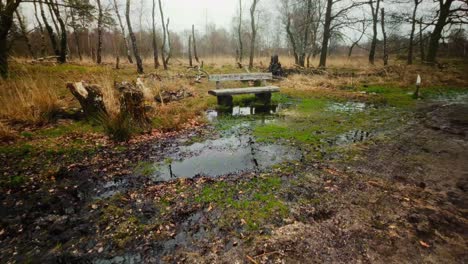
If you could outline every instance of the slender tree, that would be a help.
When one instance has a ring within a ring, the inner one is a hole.
[[[196,62],[199,63],[199,59],[197,49],[196,43],[195,32],[195,28],[193,24],[192,26],[192,39],[193,43],[194,55]]]
[[[189,66],[191,67],[193,66],[192,57],[192,53],[191,51],[192,47],[191,49],[192,43],[192,36],[189,36],[188,45],[188,52],[189,62]]]
[[[41,16],[43,20],[45,28],[47,30],[51,45],[55,55],[58,57],[60,54],[60,53],[55,35],[53,29],[48,22],[47,18],[45,14],[45,10],[44,9],[42,0],[39,0],[39,5],[41,13]]]
[[[22,17],[22,15],[19,10],[18,8],[15,12],[19,25],[19,27],[21,31],[21,33],[25,41],[29,52],[31,57],[33,58],[37,58],[36,57],[31,44],[26,27],[26,26]]]
[[[375,62],[375,57],[377,41],[377,30],[378,16],[380,5],[380,1],[382,0],[375,0],[375,7],[374,4],[374,0],[370,0],[369,3],[371,9],[372,17],[372,26],[373,32],[370,49],[369,54],[369,62],[373,65]]]
[[[388,64],[388,58],[387,41],[387,37],[385,27],[385,13],[384,8],[381,8],[381,26],[383,38],[383,58],[384,66],[387,66]]]
[[[38,24],[38,26],[41,38],[41,51],[40,53],[42,57],[46,56],[47,50],[46,52],[46,47],[45,34],[44,29],[38,15],[38,11],[36,1],[37,0],[33,1],[34,9],[34,14],[36,21]]]
[[[255,20],[255,14],[257,5],[259,1],[260,0],[253,0],[250,10],[251,24],[251,39],[250,52],[249,69],[253,69],[253,65],[255,52],[255,44],[257,32],[257,26]]]
[[[408,47],[407,64],[410,65],[413,63],[413,52],[414,40],[414,36],[416,28],[416,26],[417,18],[416,20],[417,11],[419,4],[423,1],[421,0],[414,0],[414,5],[411,20],[411,29],[410,34]]]
[[[160,64],[159,63],[159,58],[157,42],[156,27],[155,14],[156,4],[155,0],[153,0],[152,3],[152,43],[153,51],[154,65],[155,69],[159,68]]]
[[[242,63],[243,57],[243,49],[242,32],[242,0],[239,0],[239,21],[237,31],[238,35],[239,49],[239,57],[238,59],[240,63]]]
[[[164,70],[167,70],[168,68],[166,58],[166,53],[165,49],[167,36],[166,31],[166,26],[164,18],[164,14],[163,12],[161,0],[158,0],[160,13],[163,31],[163,39],[161,48],[161,52]]]
[[[421,17],[419,21],[419,44],[420,52],[421,62],[424,62],[425,60],[425,50],[424,46],[423,31],[422,25],[423,23],[423,18]]]
[[[129,63],[133,64],[133,61],[130,50],[130,46],[128,38],[127,39],[125,28],[123,23],[118,9],[117,0],[113,0],[115,12],[120,26],[120,27],[123,39],[124,39],[124,43],[127,55],[127,60],[128,58]]]
[[[329,42],[331,35],[331,25],[333,18],[332,14],[332,10],[334,2],[333,0],[327,0],[327,4],[326,8],[324,25],[322,43],[321,53],[320,58],[319,67],[326,67],[326,64],[328,52],[328,48]]]
[[[102,41],[103,35],[103,20],[104,16],[102,7],[101,2],[101,0],[96,0],[98,8],[97,30],[98,35],[97,48],[96,60],[97,64],[101,64],[102,62],[102,45],[103,39]]]
[[[136,60],[137,66],[137,71],[139,74],[143,74],[144,72],[142,60],[139,52],[135,35],[132,29],[132,27],[130,17],[130,8],[131,0],[127,0],[126,3],[126,19],[130,37],[132,43],[134,55]]]

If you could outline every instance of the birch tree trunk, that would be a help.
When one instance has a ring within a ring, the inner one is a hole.
[[[97,45],[97,49],[96,60],[97,64],[101,64],[102,62],[102,45],[103,23],[103,13],[102,9],[101,0],[96,0],[98,8],[98,13],[97,28],[98,38]]]
[[[137,71],[139,74],[143,74],[144,72],[142,61],[139,52],[135,35],[132,29],[130,17],[130,4],[131,0],[127,0],[126,3],[126,19],[130,37],[132,43],[134,55],[136,59],[137,67]]]
[[[125,32],[125,28],[122,21],[120,14],[118,9],[117,0],[114,0],[114,6],[117,18],[118,18],[119,23],[124,41],[125,48],[127,53],[127,58],[130,64],[133,64],[133,60],[131,55],[130,46],[128,39]]]
[[[255,20],[255,15],[256,7],[258,3],[259,0],[253,0],[252,5],[250,9],[251,22],[251,26],[252,34],[251,39],[250,52],[249,69],[251,70],[253,69],[253,65],[255,53],[255,43],[257,31]]]
[[[157,42],[155,20],[155,14],[156,4],[155,0],[153,0],[152,3],[152,45],[153,49],[154,65],[155,69],[159,68],[160,64],[159,63],[159,58]]]

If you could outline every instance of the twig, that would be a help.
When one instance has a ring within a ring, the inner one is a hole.
[[[253,259],[253,258],[248,255],[246,255],[247,259],[250,261],[255,264],[258,264],[258,262]]]

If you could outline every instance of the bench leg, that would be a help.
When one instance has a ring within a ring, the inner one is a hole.
[[[231,96],[219,96],[217,97],[218,105],[223,106],[232,106],[233,104],[233,97]]]
[[[261,102],[266,105],[271,103],[271,93],[259,93],[261,94],[256,94],[256,97],[257,101]]]

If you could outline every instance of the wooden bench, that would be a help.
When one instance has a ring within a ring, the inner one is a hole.
[[[265,104],[269,104],[271,101],[271,94],[274,92],[278,92],[280,91],[279,87],[273,86],[267,86],[266,81],[273,79],[272,73],[240,73],[238,74],[226,74],[210,75],[209,80],[216,82],[216,90],[210,90],[209,93],[211,95],[217,96],[219,106],[220,105],[231,106],[233,101],[232,95],[249,94],[255,94],[258,100],[259,100]],[[255,85],[263,85],[254,87],[238,88],[220,89],[222,81],[255,81]]]

